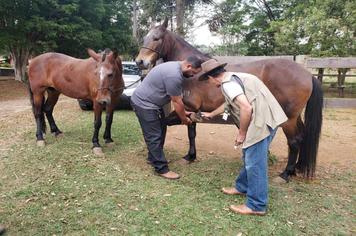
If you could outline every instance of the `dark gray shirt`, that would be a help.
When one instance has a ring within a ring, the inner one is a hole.
[[[170,96],[182,96],[182,86],[184,78],[185,78],[182,73],[181,68],[180,62],[174,61],[170,62],[163,63],[154,67],[147,75],[141,84],[135,90],[131,97],[131,101],[136,105],[142,108],[147,109],[159,109],[171,101]]]

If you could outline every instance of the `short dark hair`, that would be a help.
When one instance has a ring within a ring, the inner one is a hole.
[[[214,69],[213,70],[206,74],[206,77],[210,76],[212,77],[216,77],[222,73],[227,71],[225,69],[222,65],[221,67],[218,67]]]
[[[189,55],[191,56],[187,57],[186,61],[190,64],[191,64],[194,69],[200,68],[202,63],[205,61],[200,58],[194,55]]]

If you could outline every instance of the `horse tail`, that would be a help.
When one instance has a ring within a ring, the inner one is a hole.
[[[28,80],[28,75],[29,74],[25,73],[29,95],[31,105],[33,114],[36,120],[35,111],[34,96],[31,88],[29,78]],[[43,122],[42,123],[42,131],[45,132],[46,132],[46,124],[44,114],[44,108],[45,100],[44,97],[41,106],[41,112],[40,117]]]
[[[297,166],[298,170],[306,177],[313,177],[315,172],[316,162],[322,123],[323,96],[323,93],[320,81],[313,77],[312,80],[313,90],[312,88],[312,93],[307,103],[305,111],[304,120],[305,126],[303,140],[301,144],[299,156]]]
[[[26,77],[28,92],[29,92],[29,96],[32,109],[33,115],[34,113],[34,102],[33,93],[31,89],[30,82],[29,82],[27,73],[25,73],[25,75],[27,78]]]

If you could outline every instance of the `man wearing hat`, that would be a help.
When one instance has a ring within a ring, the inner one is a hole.
[[[218,62],[214,59],[210,59],[202,64],[202,74],[198,80],[205,80],[210,79],[217,87],[221,87],[226,103],[211,113],[204,112],[203,115],[207,120],[219,114],[224,113],[223,119],[226,119],[230,114],[239,130],[235,142],[235,146],[242,145],[243,160],[244,164],[235,182],[235,186],[231,188],[222,188],[223,193],[230,195],[246,195],[247,199],[245,205],[231,205],[230,209],[237,213],[249,215],[265,215],[266,213],[268,198],[268,154],[269,146],[275,134],[278,127],[288,119],[280,105],[272,94],[262,81],[252,74],[232,72],[226,72],[224,68],[227,65]]]

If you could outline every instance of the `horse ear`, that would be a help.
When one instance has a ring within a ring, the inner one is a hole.
[[[113,58],[116,59],[117,58],[119,54],[117,49],[115,48],[112,50],[113,54]]]
[[[168,25],[168,18],[166,15],[163,23],[162,26],[164,29],[167,29]]]
[[[100,54],[97,53],[93,50],[89,48],[88,47],[87,51],[90,57],[91,57],[98,62],[99,62],[101,58]]]
[[[113,49],[111,53],[108,55],[108,59],[111,63],[115,63],[116,61],[116,63],[121,60],[119,56],[118,50],[117,49]]]

